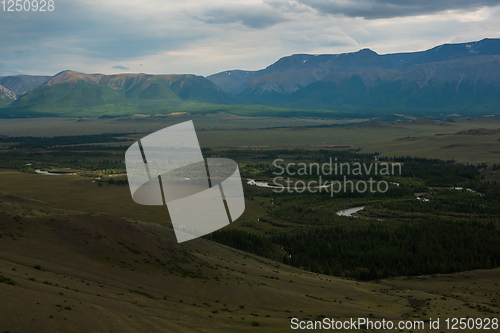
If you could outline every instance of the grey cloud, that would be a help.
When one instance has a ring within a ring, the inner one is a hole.
[[[350,17],[362,17],[366,19],[376,19],[412,16],[435,13],[447,10],[471,9],[483,7],[491,7],[500,5],[500,0],[426,0],[325,0],[296,0],[299,2],[326,14],[341,14]]]
[[[117,61],[155,54],[162,51],[178,49],[189,43],[206,37],[206,33],[196,29],[189,29],[173,24],[169,26],[163,18],[152,19],[146,17],[128,18],[118,11],[106,11],[99,7],[84,2],[62,1],[58,5],[57,10],[43,14],[35,12],[21,12],[3,13],[0,22],[0,58],[6,62],[10,60],[15,61],[25,58],[37,58],[53,59],[65,55],[76,55],[82,57],[107,59]]]
[[[111,68],[115,69],[124,70],[129,70],[130,68],[119,65],[114,66]]]
[[[264,0],[264,3],[276,9],[280,12],[285,13],[300,13],[311,12],[312,8],[309,6],[304,4],[299,1],[293,0]]]
[[[152,72],[194,72],[205,75],[239,66],[254,69],[262,68],[284,55],[295,53],[334,53],[354,51],[362,47],[369,47],[379,52],[387,51],[396,52],[424,49],[446,42],[475,40],[499,35],[498,8],[486,7],[493,13],[480,22],[467,22],[426,18],[422,20],[397,20],[381,25],[369,20],[351,20],[344,17],[363,17],[370,19],[431,13],[449,9],[461,9],[466,12],[478,7],[498,5],[500,1],[430,0],[413,1],[379,0],[263,0],[261,5],[243,5],[236,1],[226,6],[218,5],[218,1],[212,2],[193,0],[184,5],[166,6],[160,10],[131,12],[129,7],[118,6],[114,9],[102,2],[83,0],[79,1],[58,1],[56,11],[48,13],[2,13],[0,20],[0,75],[27,74],[54,74],[66,68],[83,71],[106,71],[119,64],[125,64],[134,70],[133,61],[144,63],[145,70]],[[236,31],[241,25],[252,28],[244,32],[227,30],[227,23],[237,23]],[[200,48],[206,48],[208,57],[200,56]],[[151,56],[165,52],[164,58]],[[341,14],[333,20],[328,14]],[[151,5],[154,1],[144,1]]]
[[[203,22],[211,24],[218,24],[235,23],[239,22],[248,27],[256,29],[261,29],[275,25],[288,20],[279,12],[270,7],[264,6],[237,6],[239,7],[227,8],[212,8],[202,11],[202,13],[194,16],[197,19]]]
[[[16,75],[23,74],[18,71],[2,63],[0,63],[0,76],[5,76]]]

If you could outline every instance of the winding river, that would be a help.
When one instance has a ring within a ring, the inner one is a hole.
[[[41,169],[37,169],[34,171],[38,174],[49,175],[55,176],[64,175],[75,175],[78,173],[60,173],[45,171],[41,171]]]
[[[364,209],[364,206],[360,206],[358,207],[354,207],[343,210],[337,212],[335,213],[339,216],[358,217],[357,216],[353,215],[359,211]]]

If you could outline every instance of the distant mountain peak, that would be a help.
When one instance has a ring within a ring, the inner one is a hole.
[[[378,55],[378,53],[368,48],[363,48],[365,49],[362,49],[354,53],[367,54],[371,54]]]
[[[34,89],[49,80],[51,77],[47,76],[21,75],[16,75],[14,76],[0,77],[0,85],[6,88],[15,94],[16,98],[23,95],[27,92]]]

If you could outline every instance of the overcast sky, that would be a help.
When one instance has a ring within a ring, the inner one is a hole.
[[[440,44],[474,41],[488,37],[500,39],[500,0],[235,0],[186,0],[180,1],[156,0],[55,0],[55,10],[51,12],[3,12],[0,4],[0,75],[27,74],[53,75],[67,69],[91,73],[120,73],[131,72],[154,73],[187,73],[207,75],[230,69],[256,70],[266,67],[283,56],[300,53],[316,54],[353,52],[363,48],[369,48],[380,54],[424,50]]]

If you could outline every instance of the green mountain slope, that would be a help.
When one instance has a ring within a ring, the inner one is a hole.
[[[435,110],[466,111],[485,110],[496,111],[500,98],[500,55],[463,58],[449,61],[417,65],[400,70],[376,68],[340,73],[334,73],[297,91],[286,100],[285,104],[297,107],[327,109],[347,107],[377,108],[411,110]]]
[[[157,109],[168,113],[172,109],[203,103],[209,103],[226,104],[231,102],[230,98],[211,82],[202,77],[191,75],[157,75],[135,74],[114,75],[88,74],[66,71],[55,76],[41,86],[27,93],[6,107],[0,110],[0,116],[42,116],[46,115],[65,116],[87,116],[120,115],[139,113],[153,114]]]

